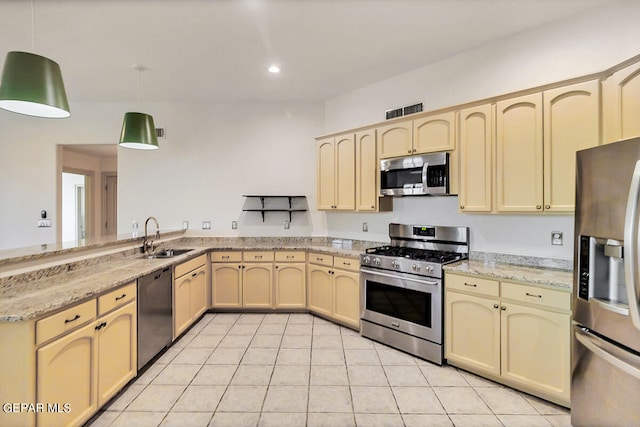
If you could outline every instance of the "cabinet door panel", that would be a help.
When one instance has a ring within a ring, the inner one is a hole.
[[[242,307],[242,264],[217,264],[212,264],[212,307]]]
[[[98,339],[98,406],[102,406],[130,381],[137,373],[136,303],[133,302],[98,320],[106,325],[99,330]]]
[[[451,151],[455,149],[455,112],[434,115],[413,120],[413,153],[417,154],[444,151]]]
[[[377,159],[377,155],[376,134],[374,129],[369,130],[356,133],[356,165],[357,169],[356,178],[356,209],[360,211],[376,211],[378,206],[379,180],[379,167]]]
[[[173,312],[174,332],[174,339],[178,337],[182,332],[186,330],[191,323],[192,319],[191,312],[191,275],[187,275],[177,278],[174,282]]]
[[[488,374],[499,375],[500,371],[500,312],[497,300],[481,298],[452,292],[446,292],[445,299],[445,357],[456,366],[469,367]]]
[[[493,121],[492,106],[488,104],[478,107],[462,110],[460,114],[460,192],[459,197],[460,209],[466,212],[488,212],[492,210],[493,140]]]
[[[308,306],[310,310],[330,317],[332,313],[332,301],[331,276],[329,268],[313,265],[309,265],[309,282],[308,280],[309,291]]]
[[[505,212],[528,212],[542,211],[543,199],[543,155],[542,122],[542,93],[537,93],[503,101],[497,102],[497,147],[497,210]]]
[[[570,392],[570,316],[517,305],[503,303],[506,309],[502,313],[501,329],[503,344],[501,352],[502,360],[502,376],[516,382],[553,395],[562,397],[568,401]]]
[[[377,129],[379,159],[404,156],[412,154],[413,136],[413,128],[412,121],[410,120],[379,127]]]
[[[206,267],[204,266],[199,269],[191,273],[191,288],[190,292],[191,296],[191,314],[192,320],[197,319],[207,308],[207,297],[206,293],[207,289],[207,280]]]
[[[272,308],[272,286],[273,264],[262,263],[260,264],[244,264],[242,284],[243,288],[243,306],[251,308]]]
[[[337,320],[345,323],[355,328],[359,328],[360,319],[359,296],[359,273],[335,270],[333,278],[333,317]]]
[[[640,101],[640,64],[636,63],[625,68],[615,73],[605,80],[602,85],[603,91],[603,131],[604,137],[603,142],[608,143],[640,136]]]
[[[333,138],[325,140],[318,141],[317,156],[317,199],[318,209],[332,209],[335,203],[335,196],[336,176],[335,165],[334,142]]]
[[[544,209],[556,212],[570,212],[574,210],[575,198],[575,160],[577,151],[599,145],[600,135],[600,107],[599,82],[595,80],[543,92],[544,103]]]
[[[348,136],[336,138],[335,148],[336,168],[336,179],[335,204],[337,209],[344,210],[355,210],[355,143],[353,134],[349,134]]]
[[[306,308],[306,298],[305,263],[280,263],[275,265],[276,295],[276,308]]]
[[[97,409],[97,375],[95,323],[94,322],[37,350],[37,369],[36,396],[37,402],[59,404],[59,412],[51,411],[37,412],[37,424],[43,426],[65,425],[79,426],[90,417]],[[66,403],[70,405],[70,411],[65,413],[62,406]]]

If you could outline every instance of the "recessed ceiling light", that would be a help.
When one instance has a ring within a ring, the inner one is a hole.
[[[280,72],[280,68],[276,65],[271,65],[268,69],[269,72],[275,74],[279,73]]]

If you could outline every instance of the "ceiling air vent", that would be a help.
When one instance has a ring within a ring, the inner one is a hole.
[[[165,128],[155,128],[157,138],[162,139],[166,138],[165,137]]]
[[[387,120],[416,113],[423,111],[423,103],[418,103],[410,105],[387,110],[385,112],[386,121]]]

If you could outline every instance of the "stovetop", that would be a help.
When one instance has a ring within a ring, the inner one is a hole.
[[[388,270],[397,272],[437,278],[442,278],[442,266],[449,263],[468,258],[469,246],[469,231],[467,227],[454,227],[407,225],[391,223],[389,227],[389,234],[392,244],[368,249],[361,256],[361,267],[372,272],[376,270]]]

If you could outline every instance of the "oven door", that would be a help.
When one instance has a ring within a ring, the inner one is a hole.
[[[395,330],[440,344],[442,343],[442,291],[441,280],[409,274],[375,270],[362,267],[360,276],[361,288],[361,319]]]

